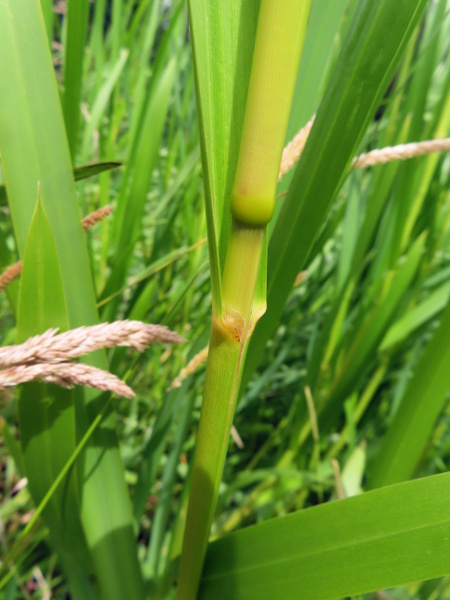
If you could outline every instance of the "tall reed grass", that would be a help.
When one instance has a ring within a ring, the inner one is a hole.
[[[188,340],[180,347],[156,345],[141,356],[117,347],[81,358],[87,365],[111,371],[137,391],[133,400],[121,400],[81,387],[68,391],[50,384],[30,383],[17,390],[1,389],[2,546],[0,597],[115,598],[302,598],[313,600],[359,596],[400,585],[395,597],[433,599],[448,595],[450,534],[447,415],[449,343],[449,161],[446,152],[355,170],[353,157],[371,149],[448,137],[450,117],[450,71],[448,67],[450,12],[449,0],[285,0],[208,2],[104,1],[0,0],[0,100],[1,206],[0,267],[23,261],[23,273],[0,293],[1,346],[19,343],[50,328],[66,329],[125,319],[166,325]],[[282,148],[316,115],[297,165],[277,182]],[[112,204],[115,211],[86,232],[82,217]],[[201,359],[210,339],[206,376]]]

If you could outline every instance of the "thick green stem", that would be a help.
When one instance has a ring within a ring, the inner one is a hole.
[[[250,227],[234,222],[224,269],[223,286],[223,315],[213,317],[203,403],[198,433],[182,558],[179,577],[178,600],[190,600],[196,597],[211,526],[214,514],[228,446],[247,344],[253,326],[252,319],[253,301],[261,254],[264,242],[265,227]]]
[[[273,215],[280,162],[297,74],[298,67],[310,6],[310,0],[262,0],[259,17],[242,137],[231,202],[231,209],[235,218],[242,222],[259,226],[267,225]]]
[[[311,0],[262,0],[260,10],[241,144],[230,206],[233,222],[222,278],[222,314],[214,314],[211,334],[203,403],[198,435],[177,594],[178,600],[192,600],[196,597],[221,480],[248,342],[256,321],[261,315],[261,306],[265,306],[265,292],[263,302],[255,303],[255,288],[260,289],[259,273],[266,227],[273,214],[278,173],[281,155]]]
[[[193,600],[196,596],[216,503],[225,460],[239,382],[239,363],[242,357],[240,344],[225,333],[215,322],[212,327],[202,409],[198,433],[187,519],[179,577],[177,599],[182,600]]]
[[[205,555],[227,451],[247,344],[252,327],[252,312],[254,292],[264,240],[265,228],[253,228],[234,222],[224,270],[223,285],[223,313],[220,317],[214,316],[211,333],[203,403],[198,434],[184,543],[183,559],[180,568],[178,594],[179,600],[189,600],[195,598]]]

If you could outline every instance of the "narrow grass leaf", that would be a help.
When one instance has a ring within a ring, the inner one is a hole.
[[[450,337],[450,306],[448,306],[443,315],[439,326],[434,333],[415,369],[404,394],[403,399],[384,439],[371,471],[371,476],[369,480],[370,487],[378,487],[401,481],[411,477],[435,425],[436,420],[443,409],[450,386],[449,366],[450,356],[450,347],[448,341]]]
[[[307,29],[304,47],[300,64],[293,103],[286,138],[286,143],[290,142],[297,133],[311,118],[316,111],[329,75],[330,67],[338,46],[340,25],[349,0],[316,0],[312,5],[310,18]],[[287,190],[292,179],[293,171],[284,177],[279,187],[279,193]],[[281,202],[277,207],[277,213],[281,208]]]
[[[438,315],[438,313],[444,310],[448,303],[450,295],[450,283],[445,283],[432,292],[427,298],[415,306],[391,326],[386,335],[380,347],[381,352],[403,341],[407,340],[412,333]]]
[[[226,252],[231,226],[231,214],[228,207],[238,157],[256,29],[260,1],[250,3],[232,0],[224,4],[212,4],[206,0],[191,0],[189,5],[195,69],[198,115],[201,137],[201,145],[206,201],[206,209],[211,271],[213,310],[218,315],[222,312],[221,283]]]
[[[89,15],[89,0],[78,0],[75,2],[70,0],[67,4],[67,38],[65,46],[64,81],[63,109],[68,141],[73,162],[75,158],[78,142],[81,111],[81,95],[83,67]]]
[[[103,162],[74,168],[73,171],[75,181],[78,181],[95,176],[104,172],[118,168],[122,166],[122,163],[118,162]]]
[[[426,0],[400,0],[394,4],[389,0],[358,2],[349,30],[318,111],[316,119],[272,235],[269,247],[268,272],[268,312],[258,324],[249,346],[244,381],[248,381],[250,375],[256,367],[264,351],[265,345],[275,329],[298,272],[304,267],[313,243],[320,231],[334,197],[341,184],[360,141],[392,76],[402,52],[427,3]]]
[[[73,172],[74,180],[78,181],[95,176],[104,172],[118,168],[122,166],[122,163],[118,162],[104,162],[78,167],[74,167]],[[6,186],[0,183],[0,206],[6,206],[8,202]]]
[[[417,272],[420,262],[425,240],[424,234],[415,241],[404,263],[398,268],[397,272],[390,272],[386,280],[387,285],[381,296],[380,300],[361,322],[356,332],[351,331],[349,348],[342,356],[340,368],[335,374],[329,394],[323,401],[321,407],[326,412],[332,411],[342,404],[345,399],[349,395],[359,379],[364,373],[364,366],[376,350],[390,324],[397,313],[400,303],[411,284]]]
[[[167,559],[167,552],[163,552],[163,544],[166,536],[167,526],[173,502],[173,488],[177,475],[177,471],[180,461],[180,456],[192,417],[192,412],[196,394],[192,389],[189,393],[185,384],[180,391],[180,394],[183,398],[183,404],[180,408],[180,412],[179,419],[171,448],[161,481],[162,486],[154,518],[152,524],[152,534],[146,559],[144,568],[147,574],[157,579],[164,565],[164,560]]]
[[[116,64],[112,68],[111,72],[100,89],[92,107],[89,121],[84,131],[83,138],[83,144],[81,154],[86,161],[92,154],[92,149],[94,134],[99,128],[112,94],[127,62],[129,54],[128,50],[122,50]]]
[[[113,230],[117,235],[115,243],[113,270],[101,298],[108,297],[122,287],[127,271],[128,264],[132,255],[131,251],[142,230],[142,220],[146,201],[152,178],[153,170],[157,162],[158,154],[176,71],[176,63],[173,58],[169,63],[158,81],[154,81],[145,112],[138,148],[133,164],[128,166],[127,175],[130,179],[130,187],[123,186],[113,224]],[[113,318],[117,305],[118,300],[113,300],[106,305],[102,312],[102,317],[106,320]]]
[[[142,461],[138,473],[138,480],[134,492],[132,501],[134,518],[137,527],[145,510],[145,506],[151,489],[155,482],[159,464],[161,458],[166,446],[168,437],[172,428],[174,416],[180,409],[181,400],[181,396],[179,392],[170,392],[167,396],[163,405],[159,412],[152,430],[152,435],[142,448]]]

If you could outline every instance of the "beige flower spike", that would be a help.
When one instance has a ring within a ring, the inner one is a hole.
[[[142,352],[152,343],[180,343],[186,340],[163,326],[148,324],[137,321],[125,320],[74,329],[58,334],[56,329],[51,329],[40,335],[30,338],[22,344],[0,348],[0,389],[35,380],[53,383],[66,388],[81,385],[114,393],[119,396],[130,398],[136,394],[127,385],[113,374],[91,366],[71,361],[73,359],[102,348],[109,348],[119,346],[127,346]]]

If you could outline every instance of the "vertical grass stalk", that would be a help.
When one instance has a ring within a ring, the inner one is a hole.
[[[262,0],[260,9],[242,138],[230,205],[233,221],[222,280],[222,313],[213,315],[206,380],[193,469],[193,475],[179,577],[178,598],[191,600],[196,597],[224,465],[248,341],[256,321],[262,315],[265,302],[255,296],[260,271],[266,228],[273,214],[278,173],[280,161],[310,6],[310,0],[290,0],[280,3],[275,0]]]
[[[85,0],[79,0],[75,2],[68,2],[67,23],[67,38],[65,49],[64,81],[63,110],[72,163],[75,159],[78,142],[81,112],[80,104],[81,100],[83,66],[88,26],[89,10],[89,2]]]

